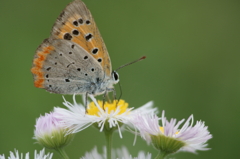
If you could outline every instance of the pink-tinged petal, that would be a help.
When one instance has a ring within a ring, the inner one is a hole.
[[[152,141],[153,139],[156,140],[163,141],[163,139],[157,139],[160,138],[164,138],[164,140],[174,142],[174,140],[179,141],[179,146],[182,146],[180,147],[174,147],[173,152],[175,152],[177,148],[179,150],[177,151],[182,151],[195,152],[198,150],[209,150],[209,148],[206,148],[207,144],[206,143],[208,140],[212,138],[212,136],[208,130],[208,127],[201,121],[197,121],[195,125],[193,125],[193,115],[190,116],[186,121],[183,119],[177,122],[177,120],[173,118],[169,121],[166,119],[164,111],[162,112],[162,116],[163,117],[159,118],[155,115],[139,115],[135,117],[132,121],[139,131],[141,136],[149,143],[152,142],[159,148],[162,148],[162,144],[163,145],[167,146],[168,144],[165,145],[165,143],[161,143],[161,145],[157,146],[157,141]],[[159,125],[159,120],[161,120],[161,125]],[[167,149],[166,147],[163,148]]]

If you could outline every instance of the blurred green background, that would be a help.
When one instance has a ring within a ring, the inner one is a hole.
[[[165,109],[168,119],[173,118],[182,119],[194,114],[195,120],[204,120],[214,138],[207,143],[212,150],[204,152],[199,151],[197,155],[186,153],[178,153],[174,157],[179,159],[196,158],[202,159],[219,158],[234,158],[238,156],[240,139],[239,134],[240,89],[240,0],[147,0],[143,1],[137,0],[84,0],[93,15],[109,51],[114,69],[143,55],[147,56],[146,60],[119,70],[124,99],[130,103],[130,107],[139,107],[152,99],[160,111]],[[0,101],[1,105],[0,126],[0,154],[9,155],[9,151],[15,148],[24,153],[29,152],[32,158],[34,149],[43,149],[32,138],[36,118],[52,110],[54,106],[62,106],[62,96],[57,94],[51,94],[42,89],[35,88],[30,70],[35,50],[42,41],[49,36],[51,28],[60,13],[71,0],[34,0],[12,1],[0,0],[0,18],[1,22],[0,29],[0,57],[1,90]],[[78,158],[86,152],[91,150],[95,145],[101,150],[104,143],[104,135],[92,127],[77,134],[72,144],[66,148],[71,159]],[[123,139],[119,139],[118,133],[114,135],[114,147],[117,148],[123,145],[127,146],[134,157],[140,149],[156,154],[155,150],[139,137],[136,146],[131,146],[135,136],[127,132],[123,132]],[[72,96],[64,96],[71,102]],[[59,158],[55,153],[54,159]],[[79,96],[77,101],[82,102]]]

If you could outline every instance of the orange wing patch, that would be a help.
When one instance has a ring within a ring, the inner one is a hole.
[[[68,5],[62,12],[55,23],[52,30],[52,39],[59,39],[70,40],[74,42],[86,50],[92,57],[96,59],[97,62],[102,66],[103,70],[106,74],[106,75],[111,76],[112,69],[111,65],[111,61],[106,47],[94,20],[90,12],[87,8],[83,2],[79,1],[76,0]]]
[[[50,52],[54,50],[54,47],[52,46],[46,46],[48,47],[44,47],[43,46],[42,51],[37,52],[36,55],[37,56],[33,61],[34,66],[31,70],[31,71],[34,75],[34,79],[35,79],[34,83],[35,87],[41,88],[45,88],[43,87],[44,79],[44,75],[42,70],[41,70],[43,66],[43,62],[45,61],[46,57]]]
[[[52,34],[54,39],[61,39],[70,40],[74,42],[83,48],[97,60],[100,64],[107,75],[110,76],[111,74],[111,64],[109,55],[105,45],[99,32],[93,19],[94,18],[90,18],[88,19],[76,13],[67,18],[61,23],[59,22],[54,26]]]

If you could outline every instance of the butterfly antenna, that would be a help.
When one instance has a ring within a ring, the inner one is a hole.
[[[146,58],[146,56],[142,56],[142,57],[136,60],[121,66],[114,71],[116,71],[124,67],[132,64],[142,60]]]

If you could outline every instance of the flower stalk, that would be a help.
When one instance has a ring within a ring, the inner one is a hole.
[[[159,151],[158,155],[154,158],[157,159],[163,159],[168,155],[166,153],[162,152]]]
[[[69,159],[69,158],[65,150],[63,149],[65,148],[57,148],[55,149],[63,159]]]
[[[112,157],[112,141],[113,131],[109,130],[111,131],[104,131],[105,136],[106,140],[106,148],[107,154],[106,152],[107,156],[107,159],[111,159]]]

